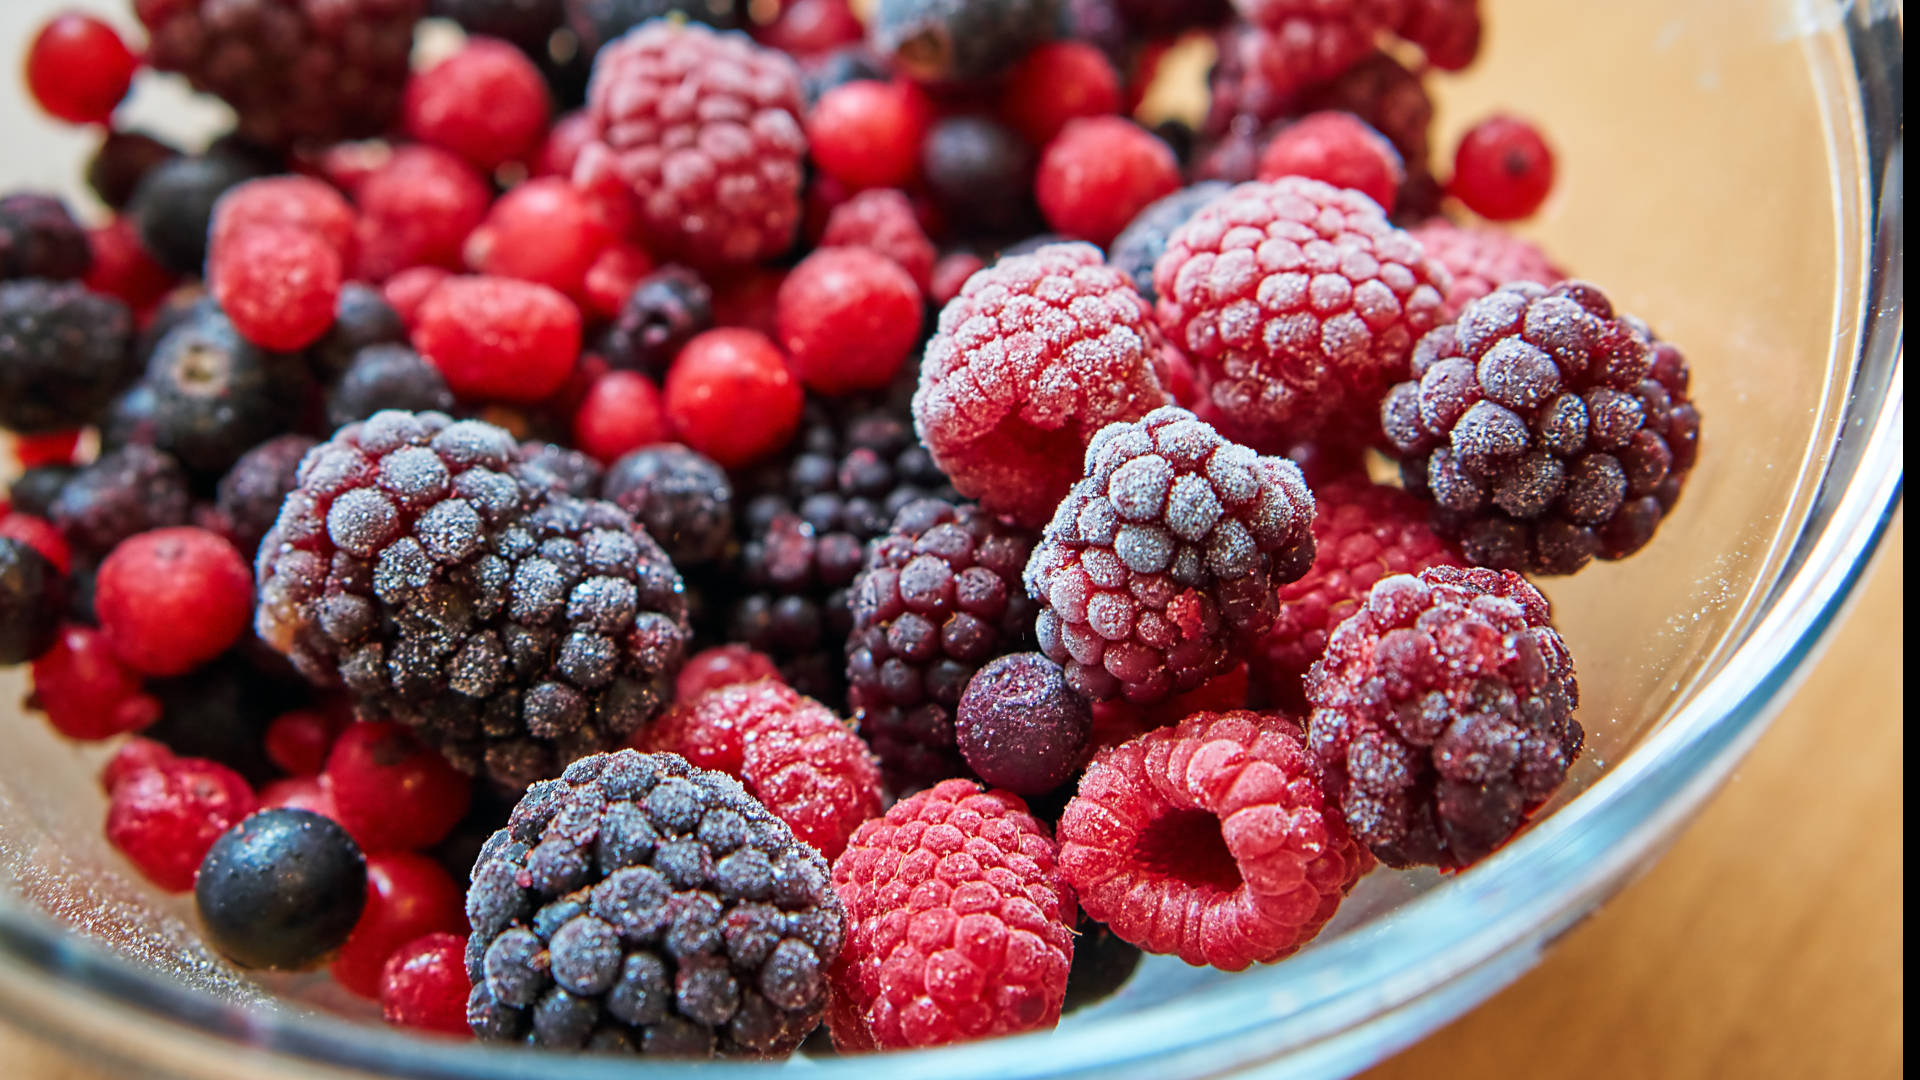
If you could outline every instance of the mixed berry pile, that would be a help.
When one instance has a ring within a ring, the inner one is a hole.
[[[1039,1029],[1119,986],[1144,951],[1233,972],[1298,951],[1375,865],[1464,870],[1507,843],[1557,793],[1583,747],[1574,660],[1532,575],[1568,574],[1648,544],[1695,464],[1700,423],[1681,350],[1504,224],[1532,216],[1554,187],[1550,145],[1524,120],[1490,117],[1436,161],[1426,81],[1473,61],[1482,30],[1475,0],[796,0],[754,5],[673,0],[132,0],[145,47],[81,14],[53,19],[29,46],[26,82],[47,114],[100,132],[83,210],[36,191],[0,195],[0,416],[19,468],[0,505],[0,663],[31,666],[31,706],[68,739],[117,742],[103,774],[107,838],[155,888],[194,894],[205,939],[243,968],[327,971],[402,1027],[545,1047],[686,1057],[922,1047]],[[233,107],[234,130],[191,150],[115,122],[141,70],[173,72]],[[1171,50],[1217,53],[1189,122],[1165,118]],[[429,17],[462,26],[430,64],[413,47]]]

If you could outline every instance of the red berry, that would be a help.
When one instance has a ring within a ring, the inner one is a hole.
[[[95,609],[101,626],[119,657],[131,667],[150,676],[180,675],[215,657],[239,640],[252,620],[253,576],[244,558],[228,540],[204,528],[181,526],[140,533],[117,545],[102,562],[96,580]]]
[[[761,333],[736,327],[706,331],[690,340],[674,360],[664,384],[665,407],[673,428],[685,444],[730,469],[746,465],[784,446],[798,426],[804,399],[802,388],[774,343]]]
[[[985,267],[986,263],[981,257],[971,252],[957,251],[940,257],[931,274],[929,283],[932,302],[943,307],[961,292],[968,279]]]
[[[1453,177],[1447,190],[1480,216],[1495,221],[1513,221],[1533,215],[1552,190],[1555,168],[1553,153],[1538,130],[1526,121],[1498,114],[1474,126],[1462,138],[1456,150]]]
[[[458,53],[409,79],[402,106],[402,127],[411,138],[451,151],[484,172],[527,157],[540,147],[552,108],[545,81],[527,55],[508,43],[485,38],[471,38]]]
[[[894,189],[871,189],[856,194],[834,207],[828,216],[818,242],[818,247],[852,247],[872,250],[900,264],[923,293],[930,288],[936,252],[906,195]]]
[[[93,741],[145,728],[160,717],[161,703],[143,692],[139,674],[120,662],[103,632],[89,627],[66,626],[54,646],[32,663],[33,691],[28,705],[43,710],[54,729],[70,738]]]
[[[1073,119],[1112,115],[1120,111],[1123,103],[1119,75],[1103,52],[1083,41],[1061,41],[1040,45],[1012,70],[1001,93],[998,116],[1039,148],[1050,142]]]
[[[351,719],[343,710],[319,708],[294,709],[278,716],[268,725],[264,737],[265,753],[275,766],[291,776],[302,777],[316,776],[322,771],[335,740]]]
[[[789,273],[778,292],[776,314],[780,342],[788,352],[794,372],[809,389],[827,396],[887,387],[919,339],[922,314],[920,291],[906,271],[893,261],[868,249],[827,247],[816,250]]]
[[[751,267],[718,274],[706,279],[711,291],[711,321],[714,326],[749,329],[771,337],[777,334],[776,312],[777,292],[787,272],[773,267]]]
[[[27,51],[25,75],[28,87],[41,107],[56,118],[75,124],[105,123],[126,95],[140,62],[109,24],[93,17],[70,12],[53,17],[36,35]]]
[[[383,140],[338,143],[304,156],[296,150],[296,163],[302,172],[316,176],[357,200],[364,182],[390,162],[395,152],[394,146]]]
[[[600,254],[616,237],[587,196],[565,179],[549,177],[527,181],[510,190],[494,204],[488,216],[467,240],[466,257],[469,268],[480,273],[539,283],[576,299],[582,297],[586,276]]]
[[[298,776],[280,779],[267,784],[259,793],[259,805],[261,809],[280,808],[307,810],[338,822],[338,811],[325,784],[316,777]]]
[[[567,178],[571,176],[581,151],[588,145],[597,140],[597,130],[590,114],[585,109],[565,113],[552,124],[542,145],[533,162],[532,175],[536,177],[553,176]]]
[[[457,933],[431,933],[403,945],[390,956],[380,978],[379,997],[385,1021],[391,1025],[471,1038],[465,1012],[471,988],[464,961],[465,935]]]
[[[1390,213],[1406,174],[1399,154],[1382,135],[1349,113],[1328,111],[1310,114],[1280,130],[1261,154],[1257,178],[1268,182],[1284,176],[1302,176],[1362,192]]]
[[[428,933],[453,933],[465,929],[464,903],[459,885],[432,859],[409,852],[390,852],[367,855],[366,899],[361,916],[328,969],[335,980],[352,993],[367,997],[379,997],[382,974],[389,956],[408,943]]]
[[[452,270],[462,267],[464,240],[485,217],[492,197],[486,179],[455,155],[429,146],[404,146],[394,150],[391,159],[365,179],[356,190],[360,213],[356,278],[380,283],[411,267],[434,266]]]
[[[203,759],[185,758],[157,768],[138,771],[122,779],[112,791],[105,829],[107,838],[154,884],[169,892],[183,892],[191,887],[202,858],[220,834],[255,810],[254,793],[240,775],[225,766]]]
[[[827,52],[840,46],[860,43],[865,35],[865,28],[846,0],[788,0],[771,23],[755,31],[755,38],[761,44],[800,58]]]
[[[382,288],[383,297],[399,316],[410,332],[416,324],[420,307],[439,285],[453,275],[443,268],[422,266],[404,270],[390,278]]]
[[[338,810],[338,819],[366,852],[414,850],[430,846],[445,837],[466,813],[471,795],[471,780],[452,766],[440,753],[418,742],[406,728],[389,721],[368,721],[351,724],[336,739],[322,774]]]
[[[586,312],[600,320],[613,320],[619,317],[629,297],[642,281],[656,269],[656,264],[644,250],[630,243],[616,242],[602,250],[588,269],[582,288],[582,298]]]
[[[32,547],[63,573],[70,571],[72,560],[71,548],[58,527],[41,517],[20,513],[0,513],[0,537],[18,540]]]
[[[582,323],[578,308],[566,297],[546,286],[501,277],[457,276],[444,280],[419,306],[411,333],[413,346],[439,369],[458,398],[526,403],[539,401],[560,388],[574,369],[580,354]]]
[[[155,740],[138,736],[131,736],[123,741],[101,771],[99,779],[101,787],[109,796],[123,782],[139,772],[168,766],[177,760],[172,751],[165,745]]]
[[[707,691],[738,683],[753,682],[765,679],[780,680],[781,676],[772,659],[742,644],[727,644],[710,648],[694,655],[684,665],[676,680],[676,701],[689,701]]]
[[[573,430],[576,448],[604,463],[610,463],[632,450],[670,440],[671,434],[660,393],[651,380],[636,372],[614,369],[602,375],[591,384],[574,415]]]
[[[175,287],[176,279],[145,250],[131,220],[125,217],[115,217],[111,222],[89,231],[92,263],[83,281],[90,291],[114,297],[126,303],[138,319],[143,319]]]
[[[79,429],[41,434],[15,434],[11,448],[14,459],[23,469],[46,465],[71,465],[82,434]]]
[[[255,227],[232,235],[210,253],[208,272],[211,293],[242,336],[265,349],[292,353],[316,342],[333,324],[344,272],[339,255],[317,232],[289,227]]]
[[[919,89],[906,81],[853,80],[825,91],[807,116],[806,131],[812,156],[823,172],[854,189],[907,186],[918,174],[920,146],[933,119],[931,105]]]
[[[210,229],[209,250],[216,252],[243,232],[264,227],[289,227],[315,232],[348,263],[354,251],[357,215],[342,194],[331,185],[306,176],[278,176],[249,181],[232,188],[216,202]]]
[[[1035,181],[1035,195],[1047,223],[1055,232],[1101,245],[1108,244],[1147,205],[1181,187],[1178,163],[1167,144],[1128,119],[1104,116],[1070,121],[1043,151]]]

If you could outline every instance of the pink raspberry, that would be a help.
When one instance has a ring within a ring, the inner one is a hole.
[[[1427,60],[1433,67],[1449,71],[1460,70],[1470,65],[1479,52],[1482,29],[1478,0],[1405,0],[1405,11],[1395,31],[1399,36],[1421,47]]]
[[[921,225],[911,202],[903,192],[892,189],[871,189],[856,194],[830,211],[818,247],[846,246],[871,249],[889,258],[907,271],[924,295],[930,291],[937,252]]]
[[[1090,765],[1060,821],[1060,861],[1086,912],[1121,938],[1149,952],[1176,955],[1188,963],[1235,971],[1290,955],[1317,933],[1372,862],[1321,792],[1319,771],[1293,723],[1282,715],[1237,711],[1193,714],[1174,728],[1157,729],[1103,753]]]
[[[1261,73],[1277,95],[1289,95],[1339,76],[1371,52],[1377,36],[1399,25],[1407,0],[1234,0],[1234,5],[1248,22],[1259,28],[1264,39],[1258,60]]]
[[[1527,281],[1549,286],[1560,283],[1566,277],[1535,244],[1491,225],[1475,228],[1459,226],[1438,216],[1408,230],[1421,243],[1429,259],[1448,270],[1452,283],[1445,293],[1444,318],[1455,319],[1466,305],[1513,281]]]
[[[982,789],[972,781],[953,779],[899,801],[884,816],[863,824],[833,867],[833,880],[848,917],[847,941],[832,973],[833,1001],[828,1016],[835,1044],[842,1049],[924,1047],[1050,1028],[1057,1023],[1065,995],[1076,912],[1073,894],[1056,861],[1055,843],[1019,797]]]
[[[1111,422],[1137,419],[1167,401],[1153,371],[1161,340],[1144,301],[1123,273],[1104,265],[1098,248],[1081,244],[1057,244],[1006,259],[973,276],[941,312],[938,330],[926,349],[913,408],[917,430],[937,464],[959,490],[989,510],[1034,528],[1044,523],[1079,476],[1081,459],[1092,435]]]

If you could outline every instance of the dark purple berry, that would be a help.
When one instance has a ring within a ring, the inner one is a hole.
[[[1030,652],[998,657],[973,676],[959,703],[955,725],[956,743],[968,766],[986,783],[1025,795],[1039,795],[1061,786],[1084,763],[1092,726],[1091,706],[1068,687],[1060,666],[1039,653]]]

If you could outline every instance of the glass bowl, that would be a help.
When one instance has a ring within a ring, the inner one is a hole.
[[[1560,151],[1560,188],[1530,231],[1561,264],[1598,283],[1690,355],[1706,447],[1678,509],[1644,553],[1545,584],[1578,665],[1589,750],[1546,817],[1493,858],[1463,875],[1374,873],[1313,945],[1289,961],[1234,976],[1151,957],[1113,998],[1068,1015],[1056,1032],[890,1057],[647,1066],[653,1076],[745,1077],[787,1067],[827,1078],[891,1071],[924,1078],[1342,1076],[1383,1058],[1479,1002],[1534,964],[1543,949],[1652,862],[1734,767],[1808,664],[1873,552],[1902,487],[1902,7],[1884,1],[1488,0],[1486,49],[1472,72],[1438,79],[1439,147],[1489,110],[1509,106],[1540,121]],[[634,1075],[631,1060],[545,1055],[402,1035],[306,979],[262,983],[227,966],[198,941],[186,900],[155,894],[104,844],[95,774],[105,750],[62,741],[34,716],[15,715],[0,763],[0,1007],[16,1025],[147,1075],[262,1078],[357,1075],[584,1080]],[[0,184],[74,190],[88,139],[44,124],[18,95],[5,105]],[[17,57],[33,24],[73,0],[8,0],[0,14],[0,42]],[[207,116],[169,104],[163,86],[130,107],[158,125]],[[18,702],[23,688],[18,671],[0,677],[0,701]],[[87,4],[125,16],[125,1]]]

